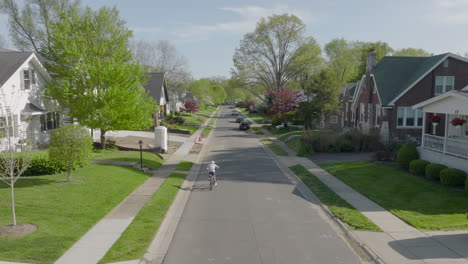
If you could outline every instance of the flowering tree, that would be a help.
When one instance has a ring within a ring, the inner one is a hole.
[[[270,97],[272,100],[270,106],[271,113],[276,114],[281,114],[283,117],[283,121],[284,127],[287,127],[287,117],[286,113],[294,110],[298,107],[300,100],[301,94],[297,91],[293,91],[286,88],[280,88],[279,90],[270,92]]]
[[[251,101],[252,100],[247,100],[245,103],[245,107],[247,110],[251,110],[250,109],[255,107],[255,102]]]
[[[191,114],[198,111],[198,103],[196,101],[192,100],[187,100],[184,105],[184,107],[183,111],[188,112]]]

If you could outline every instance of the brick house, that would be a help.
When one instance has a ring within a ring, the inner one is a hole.
[[[402,141],[420,141],[423,127],[424,114],[418,109],[413,109],[412,106],[436,96],[452,90],[460,90],[468,85],[468,59],[451,53],[447,53],[429,57],[407,57],[387,56],[383,58],[376,65],[376,53],[372,52],[367,55],[366,72],[355,86],[351,85],[344,94],[343,104],[344,120],[345,127],[358,129],[367,133],[372,132],[379,133],[385,141],[391,140]],[[445,132],[443,127],[438,127],[435,134],[444,136]],[[425,129],[429,132],[434,129],[429,124]],[[443,123],[446,115],[441,115]],[[433,114],[427,113],[425,119]]]

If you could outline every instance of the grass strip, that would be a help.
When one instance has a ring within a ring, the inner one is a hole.
[[[98,149],[96,151],[94,159],[99,160],[110,160],[123,161],[140,162],[140,151],[118,151],[120,150],[111,151],[105,150],[100,153]],[[159,156],[153,153],[149,152],[142,152],[142,159],[144,165],[153,169],[158,169],[162,165],[163,161]]]
[[[209,126],[212,127],[213,127],[217,119],[218,118],[213,117],[210,121]]]
[[[334,163],[324,163],[318,164],[323,168],[354,189],[413,226],[421,230],[468,230],[468,223],[466,216],[468,213],[468,194],[462,191],[452,190],[444,186],[428,180],[421,176],[417,176],[395,168],[368,162],[338,162]]]
[[[91,228],[101,219],[147,179],[150,175],[131,168],[107,165],[91,164],[83,168],[76,169],[73,173],[73,178],[72,182],[66,182],[66,176],[62,174],[21,178],[15,185],[17,222],[34,224],[38,227],[37,231],[27,236],[14,238],[0,237],[0,260],[5,261],[31,263],[53,263],[68,249],[74,244]],[[11,224],[10,192],[6,185],[0,181],[0,226]]]
[[[301,165],[297,165],[289,167],[314,194],[318,197],[320,201],[328,207],[330,211],[344,223],[345,223],[348,228],[352,230],[367,231],[382,232],[382,230],[359,211],[339,196],[323,183],[314,175]]]
[[[264,135],[264,133],[257,127],[253,127],[251,128],[254,132],[254,134],[259,135]]]
[[[161,224],[169,208],[176,196],[181,186],[185,179],[186,174],[172,173],[164,182],[158,190],[145,205],[138,214],[119,239],[98,263],[104,263],[117,262],[138,259],[142,258]]]
[[[262,138],[263,143],[269,147],[276,155],[283,156],[288,156],[288,153],[284,150],[278,145],[271,141],[270,139],[266,138]]]
[[[208,136],[212,129],[213,128],[208,127],[204,128],[204,129],[201,134],[203,137],[207,137]]]
[[[193,162],[187,161],[181,161],[176,168],[177,171],[190,171],[193,165]]]

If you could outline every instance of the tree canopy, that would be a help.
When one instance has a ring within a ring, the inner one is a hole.
[[[48,95],[59,102],[64,107],[69,109],[68,115],[76,119],[82,124],[88,127],[101,130],[101,145],[105,146],[105,132],[110,130],[133,129],[144,129],[152,126],[151,115],[157,109],[154,101],[141,86],[147,81],[147,76],[143,67],[133,62],[132,55],[128,43],[132,33],[125,25],[125,21],[120,18],[116,8],[104,8],[94,11],[89,8],[82,10],[75,8],[66,13],[62,13],[60,20],[51,24],[50,31],[53,38],[48,46],[43,47],[45,56],[49,62],[47,67],[56,80],[48,85]]]
[[[233,73],[234,77],[244,81],[242,88],[247,89],[260,98],[265,100],[264,96],[267,92],[279,90],[285,86],[287,82],[300,73],[313,57],[317,55],[317,45],[314,39],[305,36],[305,25],[297,16],[286,14],[282,14],[260,19],[254,31],[250,33],[245,34],[233,56],[234,66]],[[261,88],[260,92],[257,88]]]
[[[420,57],[428,57],[432,55],[428,52],[422,49],[412,48],[401,48],[403,49],[399,49],[393,53],[393,56],[403,56]]]

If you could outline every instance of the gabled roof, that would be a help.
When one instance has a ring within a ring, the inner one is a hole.
[[[3,48],[0,52],[0,88],[18,69],[33,53],[31,52],[21,52],[7,51],[3,51],[4,49]]]
[[[381,59],[374,69],[373,73],[383,107],[389,105],[396,98],[411,87],[432,68],[441,62],[449,53],[439,55],[430,57],[409,57],[387,56]]]
[[[163,88],[166,101],[167,103],[169,100],[165,79],[165,73],[161,72],[156,72],[158,73],[149,73],[149,77],[148,82],[144,87],[149,91],[149,95],[155,99],[158,105],[160,101],[163,93]]]

